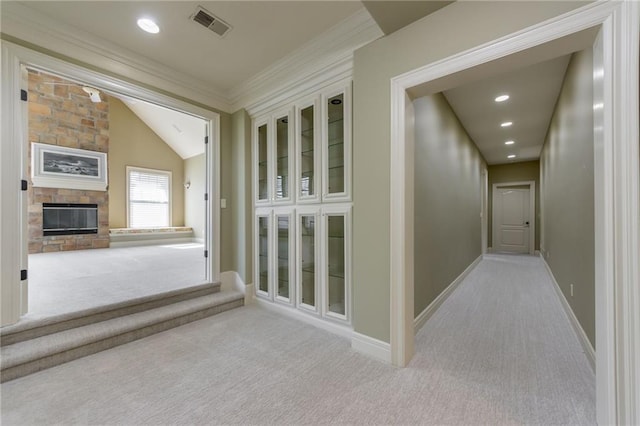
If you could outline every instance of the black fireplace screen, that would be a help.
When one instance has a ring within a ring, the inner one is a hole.
[[[97,204],[47,203],[43,203],[43,236],[62,235],[85,234],[97,234],[98,230],[98,223]]]

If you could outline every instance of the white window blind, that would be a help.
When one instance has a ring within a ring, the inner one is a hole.
[[[165,227],[170,226],[170,208],[171,172],[134,168],[127,168],[128,194],[128,205],[129,227],[134,228]]]

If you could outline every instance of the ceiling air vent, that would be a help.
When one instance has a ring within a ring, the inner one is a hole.
[[[189,18],[199,24],[207,28],[222,37],[231,29],[230,25],[229,25],[219,18],[207,11],[203,8],[199,6],[195,13]]]

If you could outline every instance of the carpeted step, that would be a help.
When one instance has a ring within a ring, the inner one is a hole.
[[[90,324],[159,307],[182,301],[216,293],[220,291],[220,282],[197,285],[129,300],[56,316],[32,320],[26,319],[14,325],[4,327],[0,329],[0,346],[5,346]]]
[[[12,380],[48,368],[142,338],[175,327],[244,305],[244,294],[234,291],[226,291],[183,301],[160,307],[62,331],[26,341],[5,346],[0,349],[1,382]]]

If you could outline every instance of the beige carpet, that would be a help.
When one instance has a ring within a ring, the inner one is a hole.
[[[417,335],[416,355],[408,368],[400,369],[377,362],[351,350],[349,341],[255,306],[240,308],[4,384],[1,388],[2,425],[33,424],[279,424],[458,424],[462,425],[535,424],[595,424],[595,379],[539,259],[522,256],[493,256],[481,262]]]
[[[29,255],[29,314],[22,319],[25,321],[73,312],[187,287],[203,283],[205,277],[204,248],[202,244],[173,244],[164,245],[99,249],[35,254]]]

